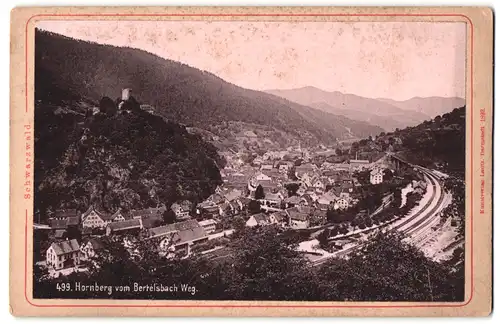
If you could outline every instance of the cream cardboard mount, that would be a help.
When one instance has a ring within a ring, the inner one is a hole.
[[[493,10],[480,7],[46,7],[16,7],[11,14],[11,124],[10,311],[19,316],[488,316],[492,307],[492,96]]]

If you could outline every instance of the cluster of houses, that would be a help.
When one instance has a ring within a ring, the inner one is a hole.
[[[228,165],[220,172],[224,183],[217,188],[215,193],[202,202],[194,205],[189,201],[180,201],[173,204],[170,208],[176,219],[176,223],[164,225],[163,215],[167,210],[166,206],[127,211],[119,209],[113,213],[105,213],[91,205],[83,214],[74,209],[55,212],[48,225],[54,232],[56,240],[46,252],[46,261],[48,266],[58,270],[70,264],[78,265],[82,261],[91,257],[101,246],[98,236],[131,234],[141,239],[158,239],[160,250],[177,251],[184,251],[189,255],[191,246],[228,234],[223,231],[217,231],[218,224],[222,219],[244,214],[252,200],[259,200],[261,212],[252,215],[246,219],[246,226],[277,224],[283,227],[295,229],[303,229],[326,222],[327,209],[346,209],[358,203],[357,194],[355,188],[361,184],[352,176],[354,171],[370,170],[370,183],[375,184],[383,183],[384,179],[382,169],[374,168],[370,161],[356,159],[341,163],[324,162],[320,164],[311,162],[312,153],[300,150],[269,151],[254,159],[251,165],[241,162],[237,154],[227,155]],[[72,229],[80,232],[85,239],[81,245],[75,239],[67,240]],[[256,196],[258,187],[262,187],[265,195]],[[254,134],[243,134],[248,138]],[[327,155],[335,153],[325,150]],[[296,189],[291,192],[290,185]],[[296,163],[296,159],[300,159],[301,163]]]
[[[199,221],[191,219],[171,224],[147,228],[134,225],[136,219],[140,224],[141,218],[121,221],[131,223],[127,226],[121,226],[115,230],[114,234],[139,234],[141,229],[144,235],[140,239],[146,240],[157,239],[159,250],[171,253],[178,252],[182,252],[189,255],[192,246],[201,243],[230,234],[233,231],[223,231],[215,234],[217,222],[211,219]],[[102,242],[102,236],[93,236],[85,238],[81,245],[76,239],[66,239],[58,240],[52,243],[46,252],[46,266],[52,269],[59,270],[64,268],[77,266],[86,260],[90,260],[104,246]],[[138,235],[134,236],[123,236],[124,247],[133,248],[133,241],[130,241],[130,237],[139,239]],[[108,224],[108,228],[112,226],[121,222],[117,222]]]
[[[306,206],[296,206],[268,214],[264,213],[253,214],[246,222],[246,226],[251,227],[258,226],[262,226],[274,224],[284,228],[301,229],[309,228],[311,219],[316,216],[322,217],[326,217],[326,214],[322,214],[312,207]]]
[[[57,270],[80,265],[83,261],[91,259],[103,246],[102,242],[99,239],[91,238],[86,240],[80,245],[76,239],[66,240],[52,243],[46,252],[46,264],[48,268]]]
[[[163,206],[156,208],[150,208],[139,210],[133,210],[126,212],[119,209],[114,213],[108,213],[98,210],[95,206],[91,205],[85,212],[80,213],[75,209],[56,211],[53,216],[49,219],[49,226],[55,233],[55,238],[63,238],[71,229],[75,229],[84,234],[91,234],[97,231],[104,231],[109,235],[113,233],[128,230],[144,228],[150,228],[163,220],[163,213],[167,208]]]
[[[49,220],[49,227],[55,231],[56,238],[61,238],[72,228],[78,229],[83,234],[90,234],[100,230],[104,231],[108,235],[115,233],[137,229],[150,228],[163,221],[163,213],[168,209],[164,206],[137,210],[133,210],[126,212],[120,209],[113,213],[107,213],[99,210],[95,206],[91,205],[86,211],[80,214],[76,209],[72,209],[57,211],[54,214]],[[191,218],[192,203],[188,201],[183,201],[172,204],[171,209],[175,215],[177,221],[181,221],[186,220]]]

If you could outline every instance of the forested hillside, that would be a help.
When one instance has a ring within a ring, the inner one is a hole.
[[[209,196],[221,182],[219,170],[224,164],[214,147],[201,139],[198,135],[189,134],[184,127],[172,122],[166,122],[160,117],[152,115],[137,108],[129,113],[103,112],[93,115],[86,108],[90,103],[76,99],[79,95],[61,91],[58,104],[55,93],[50,104],[37,95],[37,103],[35,111],[35,213],[43,220],[51,210],[69,208],[84,210],[93,204],[109,212],[113,212],[120,207],[128,209],[170,204],[179,199],[199,201]],[[73,100],[62,99],[71,97]]]
[[[450,112],[425,121],[413,127],[409,127],[402,129],[398,129],[394,132],[382,133],[371,139],[365,139],[353,144],[353,150],[356,152],[367,152],[377,150],[382,152],[388,150],[395,151],[413,163],[431,168],[441,169],[447,173],[452,173],[463,176],[465,169],[466,125],[466,110],[464,106],[460,108],[456,108]]]
[[[43,31],[38,30],[35,37],[36,47],[35,63],[37,70],[37,85],[49,99],[52,92],[63,89],[69,94],[76,93],[95,101],[105,95],[117,97],[122,88],[132,88],[134,96],[140,101],[154,106],[159,114],[180,123],[205,129],[225,121],[237,121],[270,126],[305,140],[318,141],[330,141],[336,138],[366,137],[371,134],[379,133],[382,129],[364,122],[355,121],[326,113],[311,113],[311,109],[282,99],[267,93],[245,89],[226,82],[214,75],[175,61],[167,60],[141,50],[103,45],[82,41]]]
[[[402,154],[416,163],[434,168],[441,168],[446,172],[461,175],[465,174],[466,122],[466,112],[465,107],[457,108],[450,112],[426,121],[414,127],[407,128],[395,133],[401,136],[402,140]]]

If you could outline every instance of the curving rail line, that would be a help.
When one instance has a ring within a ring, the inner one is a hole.
[[[439,179],[431,170],[420,166],[413,165],[405,161],[400,159],[400,161],[420,170],[424,175],[432,186],[433,193],[431,199],[416,213],[393,226],[389,225],[384,228],[396,229],[408,236],[421,235],[421,232],[426,230],[431,223],[435,221],[435,216],[438,215],[438,211],[443,208],[443,202],[446,196],[446,195],[440,184]],[[362,242],[338,252],[331,256],[316,261],[312,264],[316,266],[321,264],[333,257],[341,257],[346,255],[353,251],[358,249],[367,243]]]

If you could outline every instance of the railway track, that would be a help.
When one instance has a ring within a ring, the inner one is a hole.
[[[418,166],[413,166],[422,172],[433,190],[431,199],[426,203],[420,211],[398,223],[397,222],[392,226],[389,224],[384,228],[392,230],[399,230],[404,234],[410,236],[417,236],[421,237],[422,233],[426,233],[430,225],[434,223],[439,212],[443,207],[443,202],[446,196],[439,182],[439,179],[428,169]],[[321,265],[333,257],[343,257],[360,248],[366,244],[364,241],[360,243],[340,251],[329,257],[315,261],[312,266]]]

